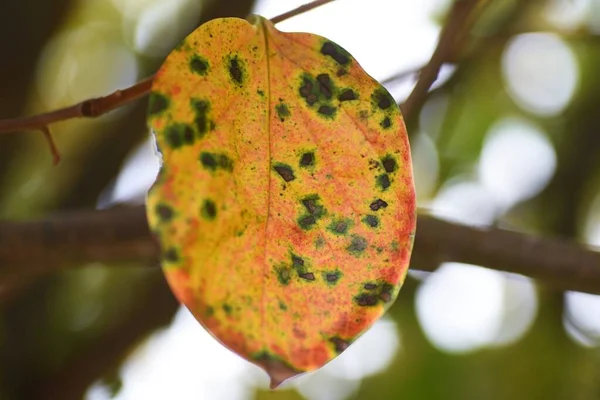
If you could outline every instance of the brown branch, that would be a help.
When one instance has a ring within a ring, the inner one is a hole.
[[[321,6],[334,1],[335,0],[316,0],[289,11],[273,18],[271,18],[271,22],[274,24],[278,23],[290,18],[301,14]]]
[[[424,66],[418,66],[420,67],[411,68],[401,71],[390,76],[379,82],[384,86],[390,85],[400,81],[402,81],[412,76],[412,75],[416,75],[420,73]]]
[[[148,94],[152,81],[152,77],[150,77],[128,88],[122,90],[118,90],[111,94],[100,98],[89,99],[68,107],[53,111],[28,117],[4,120],[0,120],[0,134],[6,133],[19,130],[42,130],[52,123],[74,118],[83,117],[98,117]]]
[[[401,110],[406,120],[414,118],[423,105],[427,97],[428,91],[437,79],[441,68],[445,63],[451,61],[460,50],[466,37],[472,26],[476,22],[475,11],[479,11],[491,0],[455,0],[447,18],[447,20],[440,34],[437,45],[427,65],[421,69],[417,83],[408,97],[401,106]]]
[[[32,274],[48,273],[63,268],[74,267],[94,262],[111,263],[126,261],[136,261],[149,266],[158,266],[158,246],[152,239],[148,229],[144,207],[120,208],[110,210],[66,213],[38,221],[26,222],[0,222],[0,281],[6,285],[7,279],[16,281]],[[600,294],[600,252],[579,244],[494,228],[474,228],[446,221],[427,215],[419,215],[417,233],[412,261],[412,269],[434,271],[441,262],[452,261],[480,265],[492,269],[525,275],[558,289],[579,291]]]

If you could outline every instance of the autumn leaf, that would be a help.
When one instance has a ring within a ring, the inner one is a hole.
[[[319,368],[345,350],[362,333],[376,321],[393,302],[407,271],[415,229],[415,200],[409,146],[401,114],[391,95],[362,69],[349,53],[332,41],[313,34],[280,32],[266,19],[252,15],[250,22],[235,18],[215,19],[198,28],[166,58],[153,83],[148,116],[163,161],[160,173],[148,196],[147,209],[150,226],[161,244],[164,273],[175,295],[221,343],[269,373],[272,387],[297,374]]]

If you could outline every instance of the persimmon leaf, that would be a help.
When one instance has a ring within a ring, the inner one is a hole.
[[[375,322],[394,301],[407,270],[415,231],[415,199],[409,145],[401,113],[390,94],[363,70],[350,54],[332,41],[313,34],[280,32],[266,19],[254,15],[248,21],[235,18],[215,19],[201,26],[184,40],[167,58],[153,82],[148,119],[162,157],[161,171],[147,198],[148,223],[161,244],[164,273],[175,295],[222,344],[265,370],[271,378],[272,387],[297,374],[319,368],[346,349],[362,333]]]

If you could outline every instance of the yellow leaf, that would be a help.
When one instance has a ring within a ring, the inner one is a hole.
[[[274,387],[291,376],[320,367],[343,351],[380,316],[394,300],[407,271],[415,228],[415,198],[408,140],[400,111],[389,93],[363,70],[350,54],[330,40],[312,34],[279,32],[267,19],[253,16],[250,21],[234,18],[216,19],[201,26],[167,57],[153,84],[148,116],[163,162],[157,181],[149,192],[147,207],[150,226],[161,243],[164,273],[176,296],[215,337],[233,351],[266,370]]]

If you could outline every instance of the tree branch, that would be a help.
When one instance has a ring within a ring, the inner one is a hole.
[[[0,222],[0,282],[5,285],[31,274],[45,273],[94,262],[111,263],[126,261],[136,261],[149,266],[158,266],[159,250],[148,229],[144,206],[97,211],[72,212],[32,222]],[[496,228],[476,228],[453,223],[422,214],[418,218],[418,226],[411,267],[418,270],[434,271],[441,262],[452,261],[480,265],[496,270],[521,274],[561,290],[572,290],[600,294],[600,253],[585,246],[556,239],[545,238]]]
[[[480,10],[489,3],[489,0],[455,0],[453,5],[448,15],[447,20],[440,34],[437,45],[427,65],[421,69],[418,79],[415,86],[409,96],[401,106],[402,113],[407,120],[413,118],[423,105],[426,99],[429,90],[436,80],[443,64],[453,59],[455,54],[459,52],[468,33],[476,20],[474,16],[475,11]]]
[[[0,134],[6,133],[14,131],[31,129],[36,130],[42,130],[52,123],[69,119],[81,117],[96,117],[100,116],[148,94],[151,87],[152,77],[150,77],[128,88],[122,90],[118,90],[111,94],[100,98],[88,99],[77,104],[68,107],[53,111],[28,117],[4,120],[0,120]]]
[[[296,8],[273,18],[271,18],[271,22],[274,24],[281,22],[290,18],[301,14],[316,8],[331,2],[335,0],[316,0]]]

